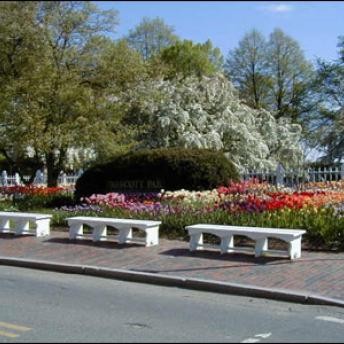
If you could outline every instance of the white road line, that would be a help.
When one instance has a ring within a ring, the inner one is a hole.
[[[265,339],[271,336],[271,333],[261,333],[263,334],[258,334],[254,336],[256,337],[260,337],[264,339]]]
[[[256,337],[259,337],[263,339],[265,339],[271,336],[271,333],[260,333],[262,334],[257,334],[253,336],[257,338],[249,338],[248,338],[240,342],[243,343],[255,343],[260,342],[261,339],[260,339]]]
[[[322,316],[318,316],[314,319],[321,320],[329,322],[333,322],[337,323],[344,324],[344,319],[334,318],[336,317]]]
[[[255,343],[260,342],[260,339],[254,338],[249,338],[244,340],[240,343]]]

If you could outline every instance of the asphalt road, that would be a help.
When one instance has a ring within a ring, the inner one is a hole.
[[[92,277],[0,266],[0,343],[23,342],[182,342],[238,342],[250,343],[285,342],[344,342],[344,308],[304,305],[220,294],[157,286]]]

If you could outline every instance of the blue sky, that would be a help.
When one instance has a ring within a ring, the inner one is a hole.
[[[317,57],[329,60],[337,59],[337,44],[339,35],[344,35],[344,1],[219,1],[96,1],[97,5],[103,9],[113,8],[119,11],[119,18],[120,22],[114,38],[119,38],[125,35],[139,23],[145,15],[151,18],[160,17],[169,25],[173,26],[177,35],[184,39],[190,39],[196,42],[205,42],[208,38],[227,56],[229,50],[235,47],[246,32],[254,28],[258,30],[267,37],[276,27],[280,28],[286,33],[298,41],[307,58],[313,61]]]

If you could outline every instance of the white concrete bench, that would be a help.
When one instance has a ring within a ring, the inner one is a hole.
[[[245,247],[234,247],[234,236],[237,235],[248,237],[255,241],[254,253],[257,258],[265,253],[286,253],[290,259],[301,258],[301,236],[307,232],[304,230],[271,228],[235,226],[204,224],[198,224],[185,227],[190,237],[190,251],[201,250],[208,247],[215,248],[220,248],[222,254],[230,252],[248,252],[253,251]],[[268,238],[276,238],[288,243],[288,250],[287,252],[279,250],[268,250]],[[203,234],[205,233],[215,235],[221,239],[220,245],[203,244]]]
[[[101,241],[107,239],[107,226],[109,226],[119,230],[118,241],[119,243],[138,242],[144,242],[146,247],[151,246],[158,245],[159,241],[159,229],[160,221],[139,220],[131,219],[108,218],[94,217],[72,217],[67,219],[69,227],[69,236],[70,240],[84,237],[84,225],[89,225],[92,229],[92,235],[93,241]],[[133,238],[132,231],[133,227],[145,232],[145,238]]]
[[[38,237],[47,236],[50,234],[50,221],[53,215],[45,214],[30,213],[14,212],[0,212],[0,233],[15,233],[16,235],[33,234]],[[34,227],[35,228],[30,228],[30,222]]]

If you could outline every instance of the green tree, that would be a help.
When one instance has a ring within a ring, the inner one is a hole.
[[[224,58],[220,49],[216,47],[213,47],[213,45],[210,39],[208,39],[203,45],[205,50],[208,52],[208,57],[210,61],[214,66],[217,72],[223,72],[224,68]]]
[[[200,77],[203,75],[214,75],[222,65],[221,61],[222,56],[221,56],[218,48],[213,48],[212,44],[209,40],[203,44],[198,43],[196,44],[189,40],[182,40],[184,41],[179,41],[174,45],[164,49],[161,53],[160,58],[161,62],[166,65],[165,73],[168,78],[173,78],[177,76],[186,77],[193,75]]]
[[[324,152],[322,159],[326,162],[331,163],[338,161],[344,158],[344,71],[344,61],[343,63],[341,54],[340,59],[334,62],[318,61],[317,76],[315,83],[318,101],[318,107],[308,122],[308,138],[312,147]]]
[[[257,109],[263,107],[267,107],[266,100],[270,85],[266,69],[267,67],[267,61],[266,50],[267,44],[263,35],[256,30],[252,30],[244,36],[242,40],[239,43],[238,47],[230,51],[226,60],[225,69],[226,74],[236,87],[238,88],[241,99],[250,106]]]
[[[134,29],[129,31],[129,34],[126,39],[131,47],[139,52],[145,60],[147,60],[156,55],[160,53],[162,49],[174,44],[178,39],[178,38],[174,33],[173,27],[166,24],[164,22],[161,18],[150,19],[146,17],[144,17],[140,24]]]
[[[299,121],[304,114],[312,110],[314,105],[311,100],[311,95],[310,93],[314,75],[313,67],[306,59],[297,41],[288,36],[281,29],[275,29],[271,34],[267,46],[267,72],[271,85],[270,94],[268,100],[271,105],[271,110],[276,112],[276,118],[283,117],[289,118],[294,122]]]
[[[229,78],[239,90],[241,99],[250,106],[254,108],[263,108],[275,114],[276,118],[285,117],[290,119],[294,122],[303,123],[307,114],[314,110],[315,105],[313,97],[314,68],[311,63],[307,61],[297,41],[286,35],[281,29],[275,29],[271,34],[267,42],[261,33],[254,30],[246,34],[240,42],[238,47],[229,52],[225,67],[226,74]]]
[[[137,118],[135,111],[128,115],[128,107],[127,90],[131,89],[140,81],[148,77],[147,66],[138,52],[130,48],[126,40],[120,40],[115,42],[108,38],[101,36],[96,36],[84,48],[88,51],[83,62],[88,73],[84,80],[92,89],[97,99],[98,109],[101,105],[103,114],[108,113],[108,119],[106,122],[107,130],[102,132],[102,139],[98,140],[94,143],[94,148],[97,153],[97,162],[106,161],[118,152],[122,152],[127,150],[135,144],[135,136],[141,124],[135,121]],[[93,68],[87,68],[90,64]]]
[[[0,103],[0,149],[2,154],[6,159],[7,166],[10,171],[21,172],[27,157],[27,138],[30,134],[23,125],[18,115],[18,111],[23,108],[23,97],[21,97],[25,92],[25,76],[31,74],[34,69],[34,61],[39,58],[42,51],[39,42],[39,29],[35,23],[35,18],[38,8],[38,2],[17,1],[12,2],[0,2],[0,90],[1,94]],[[32,160],[33,165],[41,165],[36,156]],[[28,104],[31,99],[27,98]]]
[[[143,79],[150,77],[147,65],[143,60],[140,54],[129,47],[126,40],[122,40],[114,41],[107,37],[101,36],[95,36],[85,45],[80,63],[83,75],[83,83],[89,85],[97,97],[101,97],[116,106],[123,106],[125,101],[123,97],[126,93],[128,89],[132,88],[135,84]]]
[[[68,149],[75,148],[91,147],[108,133],[114,116],[112,110],[114,102],[98,93],[96,88],[88,82],[96,63],[84,63],[92,52],[87,47],[89,42],[96,36],[107,31],[112,31],[117,22],[117,13],[113,11],[100,11],[95,4],[84,1],[79,2],[71,1],[62,2],[54,1],[52,2],[23,2],[1,3],[1,11],[0,42],[1,80],[3,95],[1,103],[2,145],[8,151],[19,147],[21,151],[30,148],[36,158],[44,161],[48,171],[48,185],[56,185],[58,175],[66,162]]]

